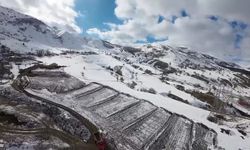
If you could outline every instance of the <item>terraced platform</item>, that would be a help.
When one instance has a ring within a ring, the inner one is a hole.
[[[109,139],[112,140],[112,147],[119,150],[125,150],[129,149],[142,150],[146,149],[151,150],[158,150],[162,149],[173,150],[187,150],[191,149],[198,150],[205,150],[216,146],[216,142],[217,134],[212,130],[201,124],[194,123],[193,121],[180,115],[169,112],[167,110],[158,107],[147,101],[138,99],[129,95],[117,91],[109,87],[95,83],[91,83],[80,88],[78,85],[76,89],[70,88],[70,92],[53,94],[53,98],[49,99],[50,95],[45,96],[44,98],[59,103],[75,110],[80,114],[88,119],[97,126],[107,131]],[[34,86],[28,86],[25,90],[43,98],[44,95],[31,88]],[[30,77],[30,84],[40,78],[36,76],[36,78]],[[34,83],[38,86],[38,81]],[[49,85],[57,85],[55,83],[51,84]],[[71,83],[69,87],[73,87]],[[50,87],[50,91],[54,88]]]

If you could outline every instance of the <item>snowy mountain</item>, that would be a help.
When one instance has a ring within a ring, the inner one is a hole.
[[[11,50],[22,54],[26,56],[31,54],[32,56],[37,55],[37,51],[42,50],[49,50],[52,54],[49,56],[35,56],[34,59],[45,64],[49,64],[56,63],[61,66],[65,66],[62,70],[85,83],[90,83],[94,82],[103,85],[111,87],[120,92],[127,93],[137,98],[146,100],[159,107],[165,108],[166,110],[186,117],[197,123],[202,123],[217,132],[218,136],[218,148],[233,149],[249,149],[250,143],[250,71],[244,69],[240,66],[234,63],[226,62],[211,56],[199,53],[183,47],[174,47],[163,45],[146,45],[135,47],[116,45],[105,41],[88,38],[61,31],[55,28],[47,26],[46,24],[34,18],[17,12],[8,8],[0,7],[0,43]],[[34,61],[30,62],[25,59],[21,63],[13,61],[11,72],[16,78],[18,75],[18,71],[33,65]],[[40,89],[40,93],[44,93],[44,89]],[[69,107],[75,108],[72,103]],[[49,94],[53,95],[54,91]],[[60,84],[64,83],[63,80]]]
[[[34,51],[41,48],[46,49],[57,49],[61,48],[72,49],[81,49],[85,46],[87,46],[90,39],[81,37],[79,35],[71,34],[70,33],[58,30],[56,27],[50,27],[41,21],[30,16],[22,14],[10,9],[0,6],[0,38],[2,43],[9,47],[13,47],[11,48],[22,52],[25,51]],[[91,42],[93,43],[93,39]],[[97,44],[99,43],[94,43]]]

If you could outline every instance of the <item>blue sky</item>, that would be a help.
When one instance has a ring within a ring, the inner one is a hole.
[[[116,7],[115,0],[76,0],[75,5],[75,11],[80,13],[81,15],[80,16],[76,18],[77,25],[81,28],[83,29],[83,34],[86,34],[86,31],[92,28],[96,28],[102,30],[107,30],[110,28],[104,23],[107,23],[122,24],[122,20],[118,19],[114,11]],[[240,32],[244,30],[247,26],[245,23],[233,20],[234,21],[228,22],[231,27],[235,30],[235,34],[234,43],[235,48],[240,48],[240,43],[244,37]],[[167,38],[165,38],[158,40],[153,36],[151,35],[147,35],[145,41],[138,40],[134,43],[152,43],[154,42],[167,40]],[[186,17],[191,15],[185,10],[185,9],[181,9],[179,13],[179,17]],[[219,18],[215,16],[212,15],[207,18],[216,22]],[[162,21],[167,19],[160,15],[159,16],[158,23],[161,23]],[[174,23],[177,18],[174,14],[171,19],[172,23]]]
[[[85,31],[91,28],[93,28],[106,29],[107,27],[108,26],[103,23],[109,22],[116,23],[121,23],[121,20],[120,20],[115,16],[114,11],[116,5],[114,0],[76,0],[75,9],[78,12],[80,12],[81,16],[77,18],[76,19],[78,26],[80,27]]]

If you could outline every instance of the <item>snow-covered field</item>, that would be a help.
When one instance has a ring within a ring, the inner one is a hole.
[[[231,149],[232,150],[240,148],[243,149],[247,149],[250,147],[249,136],[242,138],[242,134],[237,131],[234,127],[226,125],[219,125],[206,120],[210,113],[209,111],[196,107],[174,100],[168,97],[165,97],[159,94],[154,94],[142,92],[138,90],[139,88],[132,89],[122,82],[118,81],[115,76],[111,75],[109,71],[103,68],[103,66],[109,66],[113,67],[117,65],[122,65],[124,66],[123,70],[130,70],[137,71],[137,76],[136,83],[141,83],[140,87],[154,88],[158,93],[166,92],[166,93],[170,92],[175,94],[187,100],[191,103],[198,103],[202,104],[199,100],[186,93],[181,91],[170,85],[162,83],[157,77],[148,75],[136,70],[127,64],[123,65],[122,63],[117,61],[111,57],[103,54],[98,55],[87,55],[89,56],[74,55],[47,57],[37,59],[47,64],[55,63],[66,66],[65,71],[71,75],[76,77],[81,80],[87,83],[93,82],[97,82],[111,87],[121,92],[127,93],[138,98],[147,100],[159,107],[162,107],[170,111],[187,117],[197,122],[202,123],[215,130],[218,134],[218,145],[227,149]],[[221,133],[221,128],[231,130],[232,135],[228,135],[224,133]],[[128,75],[123,78],[125,78],[124,82],[132,82]],[[250,121],[245,120],[246,125],[250,123]]]

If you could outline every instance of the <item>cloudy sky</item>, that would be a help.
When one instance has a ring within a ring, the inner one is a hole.
[[[52,26],[56,26],[67,31],[80,33],[84,35],[87,34],[104,39],[117,44],[131,44],[158,43],[176,46],[184,46],[194,50],[210,54],[223,59],[248,64],[250,65],[250,31],[249,27],[250,21],[250,0],[1,0],[0,5],[6,6],[38,18]]]

